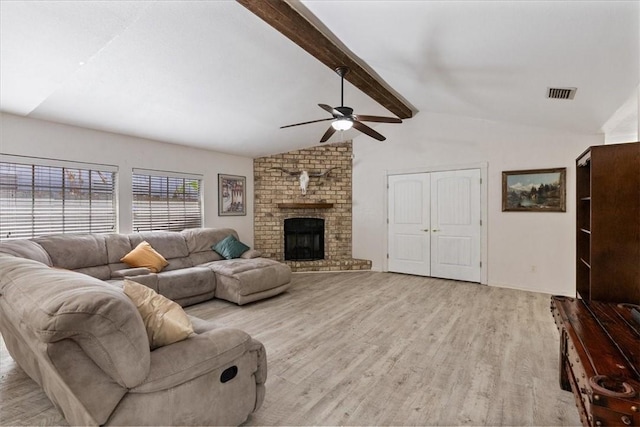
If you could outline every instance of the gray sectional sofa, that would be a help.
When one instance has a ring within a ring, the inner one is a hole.
[[[290,269],[282,263],[257,257],[256,251],[246,251],[245,258],[225,260],[211,250],[211,246],[235,231],[228,229],[194,229],[176,233],[165,232],[122,235],[57,235],[28,240],[10,241],[0,244],[0,331],[11,356],[41,387],[71,425],[238,425],[259,408],[264,398],[267,370],[265,349],[262,344],[241,330],[217,327],[214,323],[189,316],[195,332],[184,340],[151,350],[145,326],[136,306],[123,291],[122,282],[125,277],[148,286],[184,306],[216,297],[242,304],[281,293],[289,287]],[[168,260],[169,265],[159,273],[127,266],[119,259],[144,239]]]
[[[176,232],[145,232],[129,234],[60,234],[31,239],[8,241],[0,244],[0,252],[36,260],[52,267],[66,269],[81,273],[112,283],[121,282],[125,277],[145,285],[185,307],[217,297],[241,305],[282,293],[290,287],[291,271],[287,265],[273,260],[260,257],[258,251],[249,250],[239,258],[227,260],[212,250],[212,246],[230,235],[238,237],[234,229],[195,228]],[[145,240],[170,263],[160,273],[154,273],[144,268],[132,268],[120,261],[128,253]]]

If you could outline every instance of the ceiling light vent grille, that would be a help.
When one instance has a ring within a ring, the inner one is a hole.
[[[574,99],[575,93],[578,88],[553,88],[549,87],[547,91],[547,98],[554,99]]]

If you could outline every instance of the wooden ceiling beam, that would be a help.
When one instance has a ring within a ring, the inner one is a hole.
[[[243,6],[266,22],[321,62],[333,70],[341,66],[347,66],[350,72],[346,74],[345,79],[401,119],[412,118],[413,110],[409,105],[390,90],[355,60],[352,55],[328,37],[300,13],[284,0],[236,0]]]

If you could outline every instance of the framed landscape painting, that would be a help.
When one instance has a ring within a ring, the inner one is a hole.
[[[219,216],[237,216],[246,215],[246,177],[232,175],[218,174],[219,194],[218,206]]]
[[[566,212],[566,168],[545,169],[512,171],[503,171],[502,176],[502,211],[560,212]]]

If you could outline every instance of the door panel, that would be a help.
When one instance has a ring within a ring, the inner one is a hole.
[[[451,236],[437,235],[436,239],[438,240],[437,244],[438,250],[436,263],[441,264],[454,266],[458,265],[467,266],[471,266],[472,259],[471,254],[471,239],[466,237],[460,236],[455,237]]]
[[[389,196],[388,216],[389,220],[388,257],[388,271],[428,276],[430,272],[430,267],[429,218],[430,214],[429,207],[429,199],[430,187],[429,174],[411,174],[388,176]]]
[[[480,179],[480,170],[472,169],[431,173],[431,276],[476,282],[480,282],[480,238],[481,234]]]

